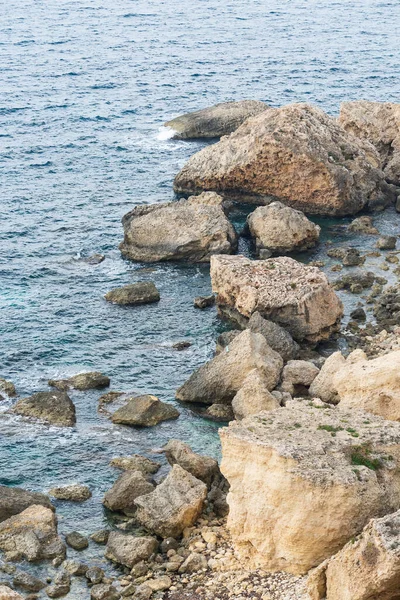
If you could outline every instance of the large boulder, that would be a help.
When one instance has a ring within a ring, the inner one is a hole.
[[[309,387],[319,373],[319,369],[311,362],[303,360],[292,360],[287,363],[282,372],[282,380],[281,387],[282,391],[288,392],[293,396],[297,396],[308,395]]]
[[[253,369],[246,377],[240,390],[237,392],[232,401],[232,407],[236,419],[242,419],[251,415],[264,411],[274,410],[280,406],[279,402],[270,392],[268,388],[269,387],[262,372],[257,369]]]
[[[109,302],[121,305],[138,305],[157,302],[160,300],[160,294],[154,283],[150,281],[145,281],[128,285],[111,290],[105,295],[105,299]]]
[[[109,536],[105,556],[110,560],[118,564],[131,568],[137,563],[143,560],[148,560],[152,554],[156,553],[158,549],[158,543],[156,539],[152,537],[138,537],[113,531]]]
[[[340,400],[339,407],[345,409],[360,408],[388,419],[400,421],[400,351],[395,351],[371,360],[363,359],[355,361],[351,360],[351,355],[343,366],[338,370],[333,378],[333,388],[337,393]]]
[[[182,115],[171,120],[165,123],[164,126],[174,131],[173,138],[178,139],[215,138],[230,134],[234,131],[247,119],[268,109],[268,106],[262,102],[253,100],[243,100],[220,103],[204,109]]]
[[[124,239],[120,246],[120,250],[125,257],[132,260],[147,262],[184,260],[194,262],[208,262],[213,254],[233,253],[237,246],[237,235],[232,225],[227,218],[222,207],[222,198],[216,194],[207,193],[184,200],[158,204],[137,206],[123,217]]]
[[[395,600],[399,599],[400,579],[400,546],[399,542],[400,520],[400,510],[380,518],[371,519],[358,538],[352,540],[341,550],[337,554],[320,565],[315,571],[310,574],[309,585],[311,600],[366,600],[376,599],[383,600]]]
[[[0,549],[4,551],[9,558],[15,560],[19,560],[23,558],[29,561],[37,561],[42,559],[65,558],[65,547],[57,533],[57,519],[53,511],[40,505],[33,505],[28,508],[19,514],[11,517],[0,524]]]
[[[174,187],[176,192],[192,193],[201,190],[214,190],[232,198],[265,205],[275,198],[294,208],[313,214],[338,215],[354,214],[367,206],[386,202],[382,188],[385,184],[382,171],[378,168],[380,163],[378,154],[372,145],[346,132],[336,120],[315,107],[304,104],[292,104],[281,108],[268,110],[248,120],[233,133],[216,144],[209,146],[192,156],[175,178]]]
[[[55,510],[49,498],[44,494],[37,492],[32,492],[21,488],[4,486],[0,486],[0,522],[20,513],[32,505],[40,505],[53,510]]]
[[[80,373],[64,380],[49,380],[48,383],[51,387],[54,387],[61,391],[66,391],[72,388],[77,390],[84,391],[91,389],[101,389],[110,386],[110,378],[104,375],[100,372],[94,371],[96,372],[90,372]]]
[[[181,401],[208,404],[230,402],[242,385],[249,372],[256,368],[263,372],[269,389],[273,390],[278,382],[283,365],[283,361],[280,355],[269,347],[264,337],[260,334],[245,330],[239,335],[219,354],[196,370],[182,386],[176,391],[176,398]]]
[[[299,345],[295,342],[290,334],[282,327],[272,321],[265,319],[256,311],[251,316],[248,322],[248,327],[251,331],[262,334],[271,348],[280,354],[285,362],[296,358],[299,351]]]
[[[75,407],[72,401],[65,392],[55,391],[57,392],[39,392],[29,397],[20,399],[10,410],[16,414],[37,419],[51,425],[60,426],[66,426],[71,427],[75,425],[76,421]]]
[[[121,511],[128,515],[132,514],[137,510],[134,502],[136,498],[142,495],[150,493],[154,490],[154,485],[145,478],[141,472],[137,471],[126,471],[120,475],[110,490],[106,492],[103,501],[104,506],[113,511]]]
[[[113,423],[134,426],[142,426],[146,427],[153,426],[163,421],[177,418],[180,414],[178,410],[171,405],[160,401],[157,397],[150,395],[141,396],[128,398],[125,405],[117,409],[113,414],[111,418]]]
[[[340,108],[339,123],[344,129],[360,139],[369,141],[375,148],[379,154],[381,167],[387,179],[397,184],[400,183],[400,104],[385,102],[362,101],[343,102]]]
[[[201,455],[193,452],[190,446],[179,440],[170,439],[163,449],[170,465],[177,464],[210,487],[213,480],[219,473],[219,469],[218,462],[214,459],[210,457]]]
[[[135,503],[137,507],[136,519],[147,530],[164,538],[180,536],[185,528],[194,524],[202,511],[207,494],[207,486],[177,464],[175,464],[166,478],[152,493],[136,498]]]
[[[309,403],[292,401],[285,407],[231,423],[228,428],[221,429],[222,455],[221,471],[230,484],[228,525],[237,554],[252,568],[261,567],[268,571],[285,571],[297,574],[304,573],[338,551],[354,536],[358,535],[370,518],[384,515],[400,508],[400,424],[388,421],[361,411],[324,410]]]
[[[337,389],[334,385],[333,381],[337,373],[339,373],[346,363],[345,359],[339,350],[338,351],[329,356],[324,363],[320,371],[312,382],[309,389],[309,394],[313,397],[319,397],[323,402],[331,404],[337,404],[340,400]]]
[[[255,312],[259,312],[262,317],[273,321],[287,329],[294,339],[315,342],[328,338],[330,334],[338,329],[343,312],[342,304],[331,287],[325,274],[316,267],[307,266],[289,257],[281,257],[259,261],[253,261],[243,256],[226,257],[218,256],[211,259],[211,276],[213,291],[217,293],[217,304],[220,312],[229,317],[239,315],[247,319]]]
[[[284,254],[296,251],[303,251],[313,247],[318,243],[321,228],[308,219],[302,212],[286,206],[280,202],[273,202],[269,205],[259,207],[247,217],[247,221],[249,228],[251,234],[255,240],[257,251],[261,249],[268,249],[274,254]]]

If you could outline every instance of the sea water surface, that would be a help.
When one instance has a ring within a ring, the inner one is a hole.
[[[99,370],[112,377],[111,389],[155,394],[163,400],[174,403],[174,392],[192,371],[212,355],[217,334],[224,329],[214,309],[199,311],[193,308],[193,296],[211,293],[208,266],[167,264],[145,265],[123,261],[117,247],[122,238],[121,217],[136,204],[173,200],[172,179],[186,160],[206,143],[165,140],[158,134],[163,122],[182,113],[226,100],[260,99],[272,106],[301,101],[311,102],[336,115],[341,101],[356,99],[398,101],[400,89],[397,23],[400,19],[400,4],[395,0],[323,0],[232,0],[222,3],[215,0],[113,0],[0,0],[0,376],[13,380],[20,396],[47,389],[47,379],[64,377],[86,370]],[[86,535],[108,523],[100,501],[118,473],[107,464],[113,456],[141,452],[153,457],[152,451],[174,436],[190,443],[195,450],[219,456],[217,425],[201,418],[182,406],[180,419],[143,430],[111,425],[107,417],[97,412],[98,391],[70,393],[77,408],[77,426],[72,429],[45,427],[4,413],[0,415],[0,483],[44,491],[53,486],[77,481],[90,485],[94,498],[83,504],[56,502],[62,534],[76,528]],[[110,288],[151,278],[160,289],[161,301],[155,305],[127,308],[107,304],[102,297]],[[399,220],[392,210],[378,216],[379,226],[383,233],[399,233]],[[323,241],[342,242],[349,239],[334,227],[338,223],[322,220]],[[97,252],[107,256],[98,266],[90,266],[81,259]],[[172,348],[174,342],[188,340],[192,347],[180,353]],[[325,258],[324,244],[304,260]],[[102,550],[91,545],[89,553],[102,564]],[[350,241],[363,249],[371,241],[361,237]],[[237,210],[233,218],[240,228],[244,214]],[[240,251],[252,252],[245,240],[241,240]],[[347,313],[357,300],[346,299]],[[10,401],[4,401],[0,410],[8,409]]]

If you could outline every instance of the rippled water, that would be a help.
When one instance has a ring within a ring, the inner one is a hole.
[[[398,100],[400,90],[396,24],[400,16],[400,4],[395,1],[265,1],[219,3],[214,0],[193,1],[117,0],[109,4],[98,0],[0,0],[0,179],[1,183],[0,256],[0,375],[14,381],[21,395],[47,388],[46,380],[96,368],[112,378],[112,389],[154,393],[173,403],[174,391],[195,367],[211,356],[215,339],[222,326],[213,310],[196,311],[191,303],[194,295],[210,293],[208,267],[167,264],[148,266],[123,261],[117,248],[122,236],[120,218],[135,204],[171,200],[173,175],[203,143],[160,140],[157,132],[164,121],[184,112],[229,99],[256,98],[275,106],[295,101],[311,101],[334,115],[343,99]],[[217,427],[182,408],[180,420],[142,431],[114,426],[97,412],[98,392],[72,393],[78,416],[77,428],[70,431],[30,424],[4,414],[0,420],[0,482],[40,490],[71,481],[85,482],[93,488],[94,499],[80,506],[58,502],[61,532],[76,528],[87,534],[105,521],[99,500],[117,475],[108,465],[111,456],[149,450],[173,436],[187,440],[198,450],[218,456]],[[108,305],[102,297],[109,288],[144,279],[153,279],[161,292],[160,304],[131,309]],[[390,211],[379,217],[381,231],[398,233],[397,217]],[[95,252],[105,253],[106,261],[91,267],[79,259]],[[184,339],[193,343],[189,350],[178,353],[171,344]],[[333,237],[335,243],[345,238],[332,234],[329,221],[324,223],[324,240]],[[361,237],[354,241],[364,249],[366,241]],[[309,256],[317,258],[324,254],[324,248]],[[238,212],[236,222],[244,221]]]

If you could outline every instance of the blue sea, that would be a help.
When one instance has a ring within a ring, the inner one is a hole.
[[[193,297],[210,293],[209,266],[166,264],[145,265],[123,261],[117,247],[122,238],[121,217],[136,204],[173,200],[172,179],[188,158],[206,143],[165,140],[159,131],[163,123],[179,114],[227,100],[259,99],[274,107],[293,102],[311,102],[336,116],[341,101],[356,99],[400,101],[398,30],[400,3],[395,0],[280,1],[152,0],[0,0],[0,376],[13,380],[21,397],[47,388],[47,379],[66,377],[85,370],[99,370],[111,377],[113,390],[151,393],[174,404],[174,392],[193,370],[212,356],[216,337],[224,328],[213,309],[198,311],[193,306]],[[174,436],[189,442],[195,450],[219,457],[218,426],[180,406],[181,418],[144,431],[114,425],[96,411],[99,392],[71,392],[77,408],[77,427],[66,431],[31,423],[4,413],[0,415],[0,483],[44,491],[57,484],[80,482],[90,485],[94,497],[84,505],[56,502],[62,534],[75,529],[87,534],[108,524],[100,501],[119,473],[108,466],[110,457],[140,452],[154,458],[152,451]],[[149,279],[154,281],[162,294],[160,303],[131,309],[107,304],[102,296],[112,287]],[[323,227],[323,242],[341,243],[350,241],[337,222],[319,220]],[[390,210],[376,217],[382,232],[399,234],[399,217]],[[105,254],[104,262],[93,267],[82,260],[94,253]],[[324,243],[303,260],[326,259]],[[238,229],[243,225],[246,211],[236,210],[233,216]],[[92,544],[88,553],[102,565],[102,552]],[[180,353],[171,347],[184,339],[193,345]],[[347,315],[358,299],[344,297]],[[240,240],[240,252],[251,253],[247,240]],[[367,266],[379,271],[380,259],[371,259]],[[350,239],[363,250],[368,239]],[[4,401],[0,410],[6,410],[11,403]]]

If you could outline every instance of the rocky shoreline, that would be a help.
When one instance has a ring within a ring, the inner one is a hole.
[[[271,109],[260,103],[241,107],[252,115],[217,108],[219,134],[231,133],[192,157],[175,179],[176,191],[199,194],[179,201],[135,208],[123,218],[124,239],[119,248],[126,259],[144,262],[169,261],[209,262],[213,296],[194,300],[198,308],[207,309],[215,303],[218,315],[232,326],[216,340],[215,356],[201,366],[176,391],[176,400],[205,417],[221,421],[222,462],[195,452],[180,440],[171,439],[161,450],[171,468],[163,478],[155,478],[161,463],[138,455],[114,458],[113,465],[122,471],[103,499],[104,508],[118,518],[114,527],[85,536],[76,530],[62,536],[50,497],[68,502],[87,502],[94,490],[76,483],[33,492],[14,487],[0,486],[0,596],[0,600],[56,598],[201,600],[205,599],[314,600],[369,600],[374,597],[396,600],[400,583],[399,531],[400,399],[400,287],[392,281],[399,276],[396,236],[380,235],[373,215],[357,216],[347,227],[349,234],[371,236],[377,250],[363,253],[351,246],[326,251],[335,262],[330,280],[318,264],[308,265],[296,258],[320,242],[321,228],[304,214],[352,215],[364,209],[379,211],[399,205],[400,183],[398,104],[355,102],[344,104],[337,120],[306,104]],[[110,377],[97,371],[48,382],[51,391],[40,391],[27,398],[19,398],[12,382],[0,378],[0,394],[13,403],[8,412],[27,420],[73,429],[78,419],[69,391],[103,390],[98,408],[116,426],[155,428],[159,423],[180,418],[178,409],[152,395],[109,391]],[[152,282],[141,282],[107,292],[104,300],[127,307],[160,301],[160,293]],[[239,235],[230,220],[233,199],[260,204],[248,217],[241,236],[251,236],[256,261],[236,253]],[[85,550],[93,543],[104,547],[104,556],[117,570],[113,576],[85,561]],[[360,299],[345,325],[339,291]],[[180,137],[204,136],[207,113],[193,116],[196,128]],[[32,576],[28,563],[49,564],[47,579]],[[74,583],[77,578],[88,587],[75,596]],[[367,269],[377,259],[383,276]],[[81,553],[82,561],[68,556],[71,550]],[[190,114],[182,122],[190,125]]]

